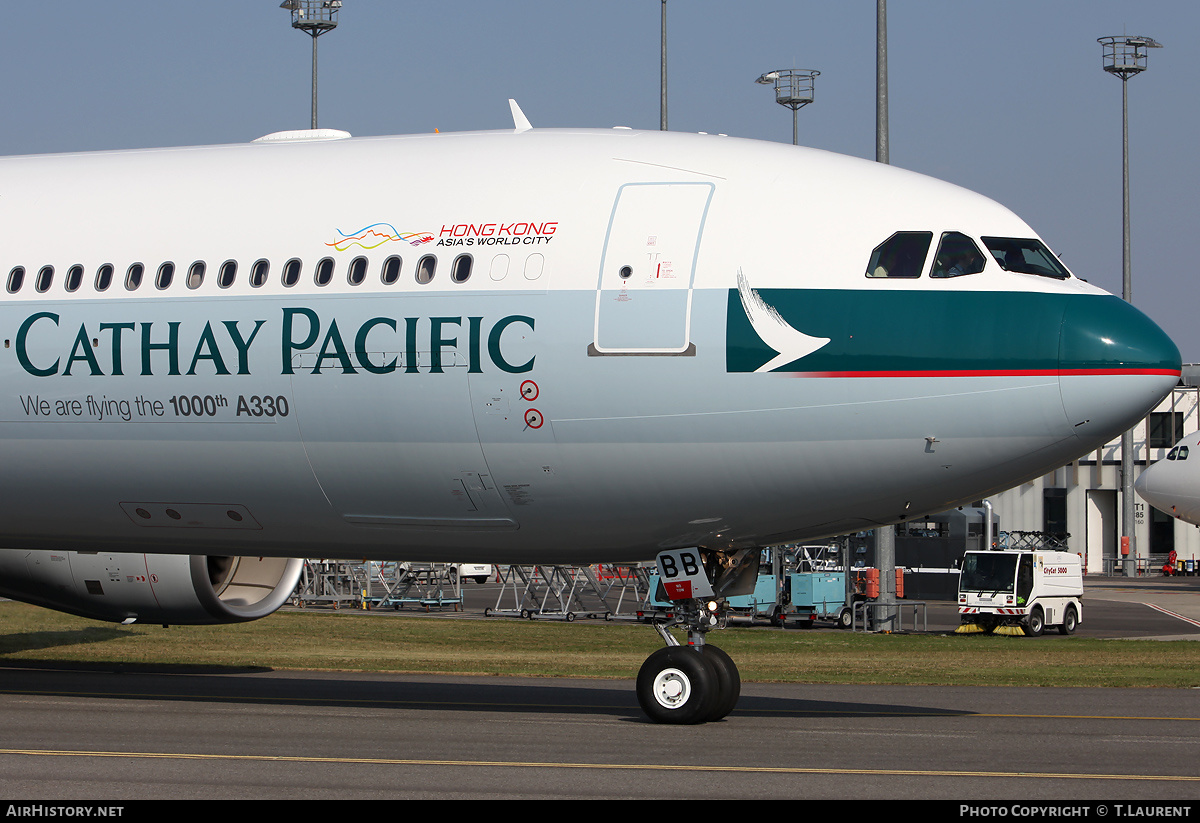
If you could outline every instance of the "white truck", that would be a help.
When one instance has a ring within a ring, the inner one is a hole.
[[[957,632],[981,631],[991,633],[1002,627],[1019,627],[1029,636],[1040,636],[1047,626],[1056,626],[1061,634],[1071,634],[1082,621],[1083,584],[1080,556],[1068,552],[1029,550],[966,551],[961,569],[958,596],[958,608],[961,624]],[[1007,633],[1022,633],[1010,629]]]

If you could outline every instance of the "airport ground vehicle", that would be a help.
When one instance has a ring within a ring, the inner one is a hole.
[[[802,628],[811,628],[817,620],[837,623],[840,628],[850,628],[852,624],[852,611],[846,588],[846,576],[844,571],[834,570],[787,572],[782,575],[782,587],[777,586],[777,575],[768,567],[764,567],[757,576],[753,592],[727,598],[726,605],[730,616],[753,619],[769,619],[773,625],[780,626],[786,622]],[[658,587],[658,575],[655,571],[651,576],[651,608],[666,612],[672,608],[671,600]]]
[[[970,551],[965,554],[960,576],[958,606],[962,624],[957,631],[961,633],[975,632],[1022,633],[1032,636],[1040,636],[1048,626],[1055,627],[1063,634],[1072,634],[1082,621],[1082,564],[1078,555],[1057,551],[1018,550],[1014,551]]]
[[[474,564],[463,563],[455,565],[455,573],[459,579],[468,578],[479,584],[486,583],[493,573],[493,566],[490,564]]]
[[[850,628],[852,623],[852,613],[846,587],[846,572],[838,570],[817,571],[789,573],[785,581],[785,593],[788,606],[788,616],[797,618],[799,627],[811,627],[816,620],[835,621],[840,628]]]

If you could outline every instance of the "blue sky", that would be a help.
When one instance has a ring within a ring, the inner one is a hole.
[[[1200,298],[1191,243],[1200,233],[1200,164],[1196,162],[1200,115],[1200,2],[1182,0],[891,0],[889,11],[891,162],[983,192],[1013,209],[1036,229],[1078,275],[1119,294],[1121,285],[1120,81],[1102,71],[1098,36],[1127,34],[1153,36],[1166,47],[1150,53],[1150,70],[1130,81],[1134,302],[1172,334],[1187,361],[1200,361],[1200,325],[1190,301]],[[277,0],[44,0],[5,4],[0,67],[3,72],[0,153],[13,154],[246,141],[275,130],[309,126],[310,39],[292,29]],[[320,125],[363,135],[510,127],[507,97],[516,98],[535,126],[659,126],[659,0],[459,0],[453,3],[345,0],[338,29],[320,39]],[[668,0],[670,128],[791,142],[791,116],[755,78],[767,69],[817,68],[816,102],[800,112],[802,144],[868,158],[874,157],[874,0]]]

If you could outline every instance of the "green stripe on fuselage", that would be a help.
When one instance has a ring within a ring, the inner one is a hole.
[[[758,294],[793,328],[808,335],[829,340],[822,348],[772,371],[800,373],[1007,373],[1113,369],[1179,369],[1178,351],[1164,333],[1144,315],[1115,296],[1010,292],[759,289]],[[727,304],[727,372],[754,372],[777,354],[761,339],[750,324],[737,289],[729,289]]]

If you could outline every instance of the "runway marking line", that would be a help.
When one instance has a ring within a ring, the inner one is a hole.
[[[1200,627],[1200,621],[1195,620],[1157,605],[1148,602],[1141,604],[1159,612],[1178,619],[1196,627]]]
[[[284,755],[244,755],[154,752],[131,752],[13,749],[0,749],[0,755],[187,760],[226,760],[235,761],[402,766],[445,766],[604,770],[711,772],[734,772],[760,774],[785,774],[929,777],[976,777],[1180,782],[1200,782],[1200,776],[1026,772],[989,772],[954,770],[864,769],[752,766],[579,763],[559,763],[547,762],[324,757]]]

